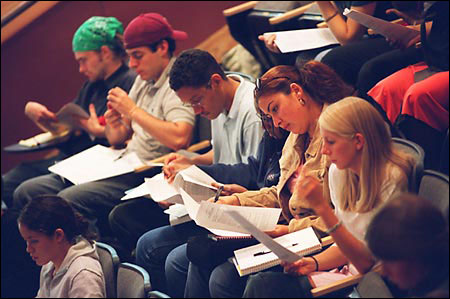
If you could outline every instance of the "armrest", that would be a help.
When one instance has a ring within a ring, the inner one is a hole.
[[[279,16],[273,17],[269,19],[269,23],[272,25],[275,25],[281,23],[285,21],[301,15],[305,13],[309,8],[315,4],[314,2],[313,2],[306,5],[297,8],[287,12]]]
[[[328,285],[311,289],[310,291],[313,297],[319,297],[330,293],[347,287],[350,286],[355,285],[363,278],[363,274],[357,274],[335,282]]]
[[[335,282],[321,287],[317,287],[310,290],[312,297],[319,297],[328,294],[332,292],[337,291],[350,286],[358,284],[362,279],[364,276],[364,274],[357,274]],[[377,263],[373,267],[371,271],[378,272],[376,273],[381,273],[381,264]],[[322,238],[322,241],[323,240],[329,237],[324,237],[326,238]]]
[[[192,152],[196,152],[206,148],[210,146],[211,144],[210,140],[205,140],[198,143],[192,145],[187,148],[186,151]],[[167,154],[162,156],[161,156],[150,161],[148,162],[151,163],[160,163],[164,162],[165,158],[171,154]],[[144,165],[135,169],[136,174],[137,173],[145,171],[153,167],[153,166]]]
[[[223,15],[226,17],[232,16],[247,10],[252,9],[255,7],[258,2],[259,1],[251,1],[244,3],[225,10],[223,11]]]

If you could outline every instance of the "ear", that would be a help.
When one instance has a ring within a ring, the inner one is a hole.
[[[365,139],[363,135],[360,133],[356,133],[354,138],[357,151],[358,150],[362,150],[365,143]]]
[[[60,228],[59,228],[55,230],[54,235],[54,239],[58,242],[60,242],[64,240],[65,239],[65,235],[64,231]]]
[[[110,56],[112,52],[110,48],[108,46],[104,45],[100,47],[100,52],[102,56],[102,57],[106,57]]]
[[[216,88],[220,85],[223,80],[221,76],[219,74],[215,73],[211,75],[210,80],[211,88]]]
[[[295,83],[292,83],[290,84],[291,92],[293,92],[297,98],[301,98],[303,95],[303,90],[301,86],[299,84]]]
[[[167,54],[169,49],[168,49],[169,47],[168,42],[166,40],[162,40],[158,45],[157,47],[157,51],[161,53],[163,55]]]

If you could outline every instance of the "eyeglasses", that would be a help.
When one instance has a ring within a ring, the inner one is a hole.
[[[193,108],[197,108],[201,106],[202,104],[202,100],[203,102],[204,97],[201,97],[200,100],[197,101],[192,103],[187,103],[183,102],[182,104],[184,107]]]
[[[256,86],[254,90],[254,96],[255,96],[264,89],[264,87],[268,85],[271,82],[278,79],[286,79],[290,81],[292,80],[288,77],[284,76],[279,76],[281,77],[274,77],[270,79],[263,83],[263,82],[259,77],[256,81],[255,84]]]
[[[201,106],[203,101],[205,98],[205,96],[203,94],[200,99],[195,101],[196,102],[188,103],[183,102],[182,105],[185,107],[193,108],[197,108]],[[205,87],[207,89],[211,89],[211,83],[209,80],[207,84]]]

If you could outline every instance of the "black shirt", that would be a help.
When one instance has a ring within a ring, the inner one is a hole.
[[[97,115],[100,117],[106,112],[107,108],[106,104],[108,91],[112,88],[119,87],[127,92],[130,90],[134,82],[136,75],[134,71],[130,70],[128,66],[122,64],[110,77],[105,80],[100,80],[93,82],[88,81],[84,83],[77,96],[73,101],[76,104],[80,106],[89,114],[89,105],[93,102]],[[79,136],[72,135],[70,139],[58,148],[66,155],[71,156],[96,144],[109,145],[106,138],[96,138],[92,141],[87,132],[83,131]]]

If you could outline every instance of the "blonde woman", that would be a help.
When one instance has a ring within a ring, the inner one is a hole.
[[[333,237],[336,244],[314,256],[305,257],[291,264],[282,263],[285,273],[263,272],[250,277],[243,297],[269,297],[276,294],[277,297],[288,297],[307,296],[310,288],[320,286],[356,273],[364,273],[370,270],[375,261],[368,249],[364,240],[366,229],[373,216],[393,195],[407,190],[408,184],[407,178],[412,166],[412,160],[403,153],[398,152],[393,147],[390,134],[383,119],[374,107],[364,100],[354,97],[348,97],[331,105],[322,112],[318,122],[323,142],[322,153],[328,156],[332,164],[328,173],[330,195],[334,210],[324,198],[321,185],[315,178],[309,177],[296,185],[297,193],[307,200],[317,215],[321,217],[327,228],[327,232]],[[343,267],[338,272],[337,267]]]

